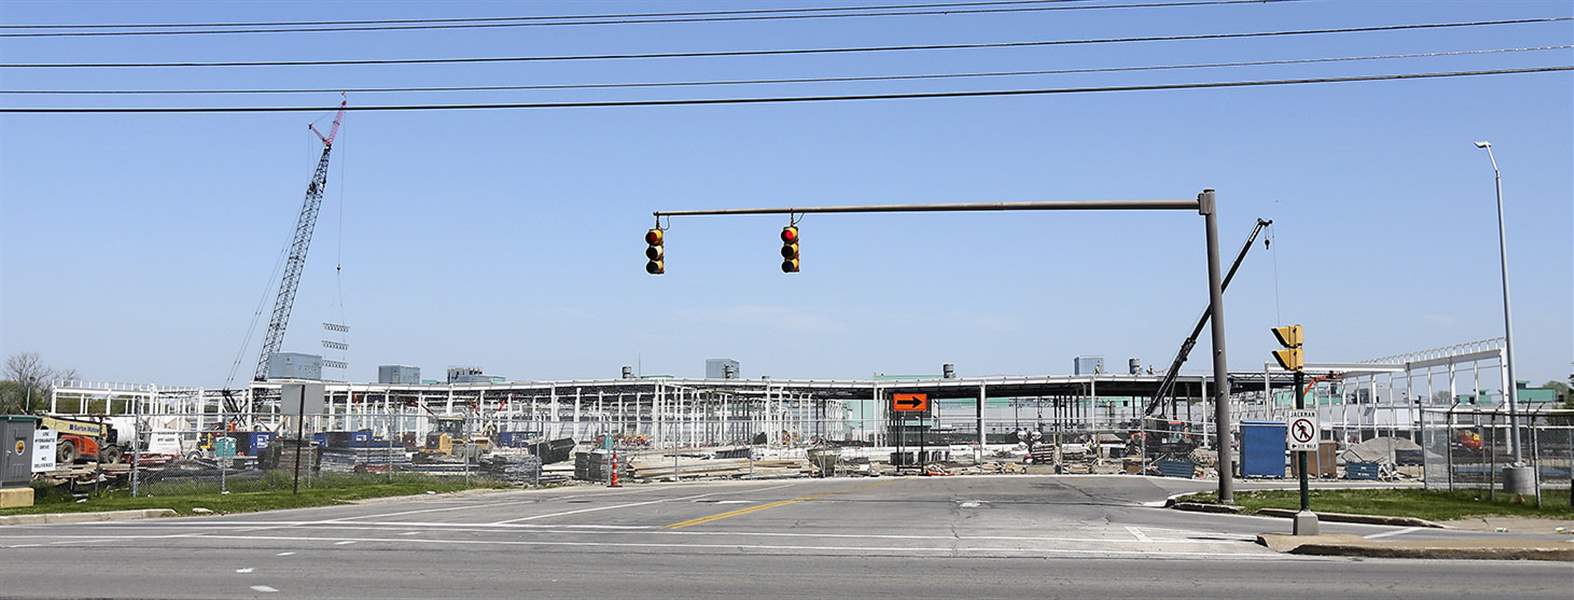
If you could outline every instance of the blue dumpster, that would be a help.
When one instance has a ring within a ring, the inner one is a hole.
[[[1286,471],[1286,423],[1277,421],[1242,421],[1241,426],[1241,477],[1284,478]]]

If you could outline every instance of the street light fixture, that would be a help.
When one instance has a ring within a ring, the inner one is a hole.
[[[1475,148],[1486,150],[1494,172],[1499,230],[1500,261],[1505,329],[1505,356],[1506,370],[1505,395],[1509,413],[1512,464],[1505,470],[1505,489],[1513,493],[1520,493],[1534,485],[1534,480],[1523,465],[1517,407],[1517,384],[1515,369],[1506,243],[1506,233],[1502,193],[1501,174],[1489,141],[1474,141]]]

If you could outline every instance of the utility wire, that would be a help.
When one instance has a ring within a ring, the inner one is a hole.
[[[485,17],[416,18],[394,19],[346,20],[219,22],[170,23],[80,24],[20,24],[0,25],[0,29],[68,29],[91,28],[162,28],[217,27],[292,26],[325,25],[433,23],[571,19],[725,15],[800,12],[828,12],[866,10],[1007,5],[1043,4],[1085,2],[1095,0],[997,0],[991,1],[869,5],[852,5],[825,7],[740,9],[706,11],[556,15]]]
[[[610,54],[431,58],[233,61],[208,61],[95,63],[0,63],[0,68],[145,68],[378,65],[531,62],[755,56],[835,54],[904,51],[1032,47],[1257,38],[1347,33],[1462,28],[1562,22],[1574,21],[1574,17],[1539,17],[1531,18],[1330,28],[1249,32],[1161,35],[1003,42],[967,43],[753,50],[697,51]]]
[[[1261,80],[1198,82],[1163,84],[968,91],[799,96],[614,101],[532,102],[441,104],[367,105],[345,107],[348,112],[456,110],[606,108],[804,103],[841,101],[1026,96],[1118,92],[1229,88],[1448,78],[1574,71],[1574,65],[1546,66],[1480,70]],[[0,113],[27,114],[149,113],[258,113],[317,112],[331,109],[313,106],[227,106],[220,107],[0,107]]]
[[[1203,63],[1008,71],[894,75],[654,82],[448,86],[335,88],[158,89],[84,90],[37,89],[21,90],[0,90],[0,95],[234,95],[350,93],[497,91],[639,88],[693,87],[746,85],[931,80],[1073,74],[1129,72],[1332,63],[1519,53],[1568,49],[1574,49],[1574,44],[1512,48],[1479,49],[1396,54]]]
[[[0,33],[0,38],[118,37],[139,36],[225,35],[232,34],[350,32],[546,27],[757,21],[824,19],[860,17],[921,16],[951,16],[955,15],[1161,8],[1300,2],[1309,0],[1187,0],[1177,1],[1067,6],[994,7],[988,8],[950,8],[847,13],[775,14],[764,15],[608,18],[581,20],[521,21],[459,23],[402,25],[345,25],[275,28],[99,31]]]

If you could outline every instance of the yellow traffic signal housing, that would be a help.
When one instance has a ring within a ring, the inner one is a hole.
[[[1273,351],[1273,356],[1281,368],[1287,371],[1301,371],[1304,367],[1304,356],[1302,348],[1286,348]]]
[[[797,273],[800,269],[800,263],[799,232],[797,226],[788,226],[783,228],[780,237],[783,244],[781,251],[782,261],[781,268],[784,273]]]
[[[1276,327],[1271,330],[1280,345],[1286,348],[1299,348],[1303,346],[1303,325],[1296,324],[1284,326]]]
[[[646,252],[647,261],[646,270],[649,275],[659,275],[664,274],[664,231],[659,228],[651,228],[644,237],[648,246]]]

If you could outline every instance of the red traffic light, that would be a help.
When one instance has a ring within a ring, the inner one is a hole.
[[[780,237],[783,244],[780,253],[784,260],[781,264],[781,268],[784,273],[799,273],[799,232],[797,227],[789,225],[783,228]]]
[[[664,274],[664,231],[659,228],[651,228],[644,237],[648,245],[645,255],[648,260],[646,267],[647,274],[658,275]]]

